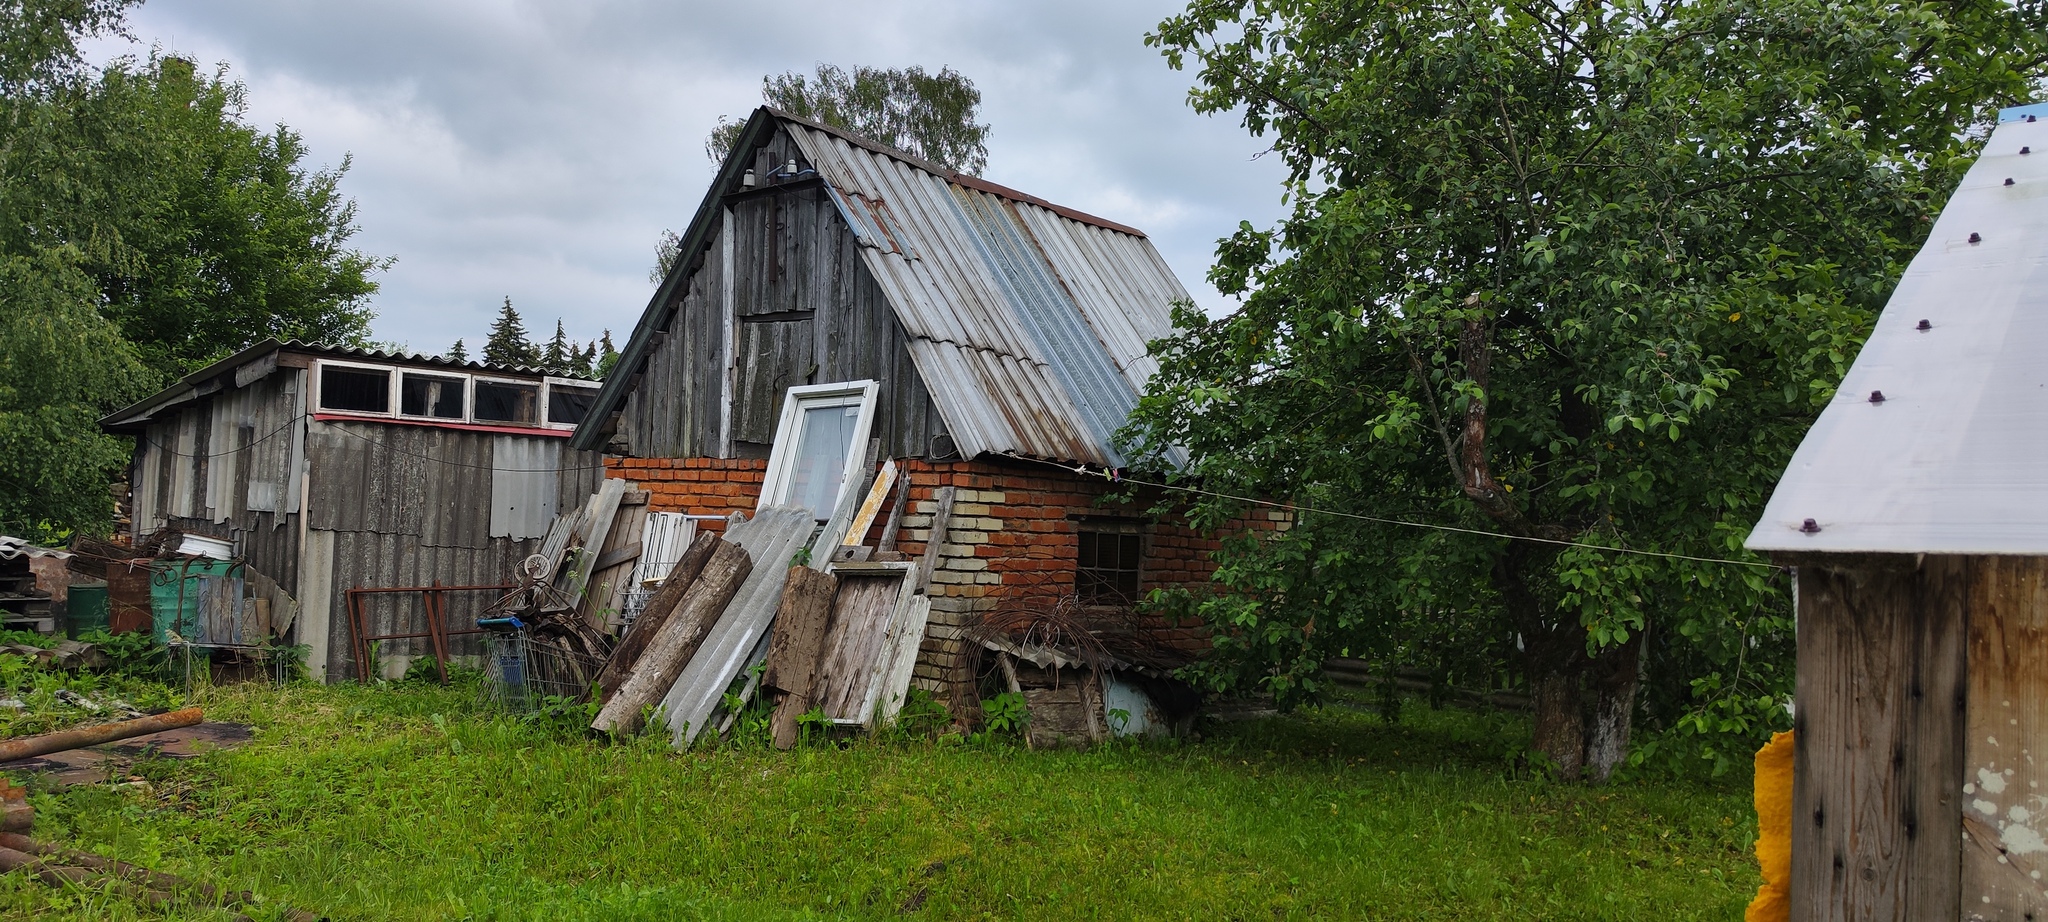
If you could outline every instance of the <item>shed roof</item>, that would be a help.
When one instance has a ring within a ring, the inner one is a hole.
[[[1833,400],[1803,440],[1746,545],[1754,550],[2048,555],[2048,120],[2028,122],[2020,109],[1995,129],[1904,274]]]
[[[961,454],[1006,453],[1115,466],[1123,461],[1110,442],[1157,366],[1147,354],[1148,341],[1169,333],[1171,304],[1188,296],[1144,234],[1132,228],[950,170],[822,124],[764,107],[755,113],[684,238],[685,253],[704,246],[719,210],[722,190],[731,189],[751,149],[784,129],[825,184],[842,218],[861,243],[862,262],[883,290],[908,337],[911,356]],[[638,369],[671,307],[671,294],[691,269],[681,259],[642,317],[620,358],[620,369]],[[623,404],[632,375],[614,374],[572,445],[599,448],[605,423]]]
[[[109,432],[130,432],[147,423],[159,412],[177,407],[227,386],[223,380],[275,353],[290,353],[312,357],[455,369],[512,377],[562,377],[590,380],[581,376],[559,374],[542,369],[453,360],[445,357],[312,343],[296,340],[266,339],[237,353],[196,370],[154,395],[102,418],[99,424]],[[244,386],[268,374],[266,367],[259,374],[232,382],[234,386]]]

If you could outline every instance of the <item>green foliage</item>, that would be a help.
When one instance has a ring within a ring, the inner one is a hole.
[[[522,319],[506,296],[499,318],[493,322],[481,353],[483,363],[504,367],[529,367],[539,365],[541,360],[539,349],[530,341]]]
[[[30,254],[69,246],[98,289],[97,306],[160,375],[177,375],[270,336],[358,344],[367,332],[372,273],[388,264],[345,246],[356,231],[354,207],[336,188],[348,162],[331,171],[308,171],[301,163],[308,152],[298,135],[281,126],[265,133],[243,123],[244,89],[221,74],[202,76],[179,57],[153,57],[146,62],[116,59],[91,81],[79,80],[3,101],[8,115],[0,133],[0,254]]]
[[[1028,706],[1023,695],[1017,692],[1005,692],[981,701],[984,727],[991,733],[1002,735],[1017,735],[1022,733],[1029,720]]]
[[[861,66],[849,70],[821,62],[812,76],[792,72],[762,77],[763,102],[793,115],[831,125],[950,169],[976,175],[986,169],[989,126],[975,121],[982,96],[971,80],[948,67],[931,74],[918,65],[895,70]],[[743,121],[722,118],[706,142],[706,153],[712,160],[722,162],[744,127]]]
[[[12,97],[61,83],[75,76],[83,63],[76,43],[81,39],[120,31],[127,11],[142,0],[0,0],[0,96]]]
[[[298,686],[207,688],[199,702],[211,718],[253,724],[256,736],[243,747],[149,768],[150,786],[90,786],[37,796],[37,837],[256,894],[268,919],[280,903],[360,919],[741,919],[895,918],[1056,920],[1081,914],[1106,918],[1584,920],[1735,919],[1757,886],[1748,791],[1739,784],[1626,783],[1595,791],[1503,769],[1521,727],[1509,717],[1412,708],[1397,727],[1339,707],[1211,728],[1200,743],[1110,746],[1086,753],[870,740],[784,752],[745,747],[675,754],[664,743],[619,745],[559,735],[530,721],[481,709],[458,689]],[[0,876],[0,917],[58,920],[166,918],[118,897],[82,903],[19,875]]]
[[[167,682],[172,678],[173,668],[167,649],[148,632],[111,633],[103,629],[97,629],[78,636],[80,641],[94,645],[108,660],[107,672],[153,682]]]
[[[1863,0],[1715,0],[1554,6],[1199,0],[1148,38],[1174,65],[1200,68],[1191,104],[1202,113],[1237,112],[1289,168],[1290,215],[1274,230],[1245,226],[1220,244],[1211,279],[1244,306],[1219,320],[1182,308],[1173,336],[1155,345],[1161,368],[1125,436],[1157,458],[1183,445],[1194,460],[1178,477],[1224,494],[1284,497],[1321,510],[1536,538],[1761,563],[1741,542],[1806,427],[1827,400],[1998,105],[2022,101],[2040,86],[2048,34],[2005,3],[1916,4]],[[1218,657],[1197,675],[1217,687],[1263,686],[1285,701],[1314,699],[1319,661],[1340,652],[1428,668],[1478,687],[1557,681],[1595,695],[1594,670],[1646,641],[1645,711],[1652,728],[1711,739],[1707,751],[1726,755],[1785,725],[1792,643],[1787,581],[1770,570],[1393,526],[1339,515],[1306,514],[1292,531],[1227,544],[1217,579],[1227,591],[1190,604],[1218,628]],[[1220,526],[1241,507],[1217,498],[1194,509],[1201,523]]]
[[[128,458],[127,440],[101,434],[96,423],[100,416],[146,394],[154,379],[118,330],[95,311],[95,287],[77,265],[75,251],[65,249],[24,256],[0,254],[0,533],[18,535],[38,543],[59,543],[78,528],[102,533],[111,526],[112,502],[107,485]]]

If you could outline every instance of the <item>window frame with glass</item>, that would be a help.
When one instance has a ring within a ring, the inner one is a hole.
[[[397,370],[394,366],[344,361],[320,360],[314,368],[313,406],[316,412],[324,414],[338,414],[376,418],[390,418],[395,412],[398,404],[397,381]],[[327,406],[327,373],[329,369],[382,373],[385,377],[385,410],[377,411]]]
[[[828,508],[810,510],[817,521],[828,521],[851,488],[856,490],[862,478],[866,444],[872,430],[879,385],[873,380],[794,386],[787,390],[757,509],[788,503],[798,480],[797,465],[801,459],[802,423],[806,409],[857,408],[856,422],[849,438],[839,486]]]

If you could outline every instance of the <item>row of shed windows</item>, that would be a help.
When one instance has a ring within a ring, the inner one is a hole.
[[[318,366],[317,410],[324,412],[391,417],[442,423],[527,426],[570,430],[582,421],[595,403],[600,384],[564,379],[518,380],[442,371],[424,371],[377,365],[321,361]]]

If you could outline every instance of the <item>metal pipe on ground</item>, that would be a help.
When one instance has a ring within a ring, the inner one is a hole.
[[[168,713],[0,742],[0,763],[91,746],[198,724],[204,719],[200,708],[187,708]]]

